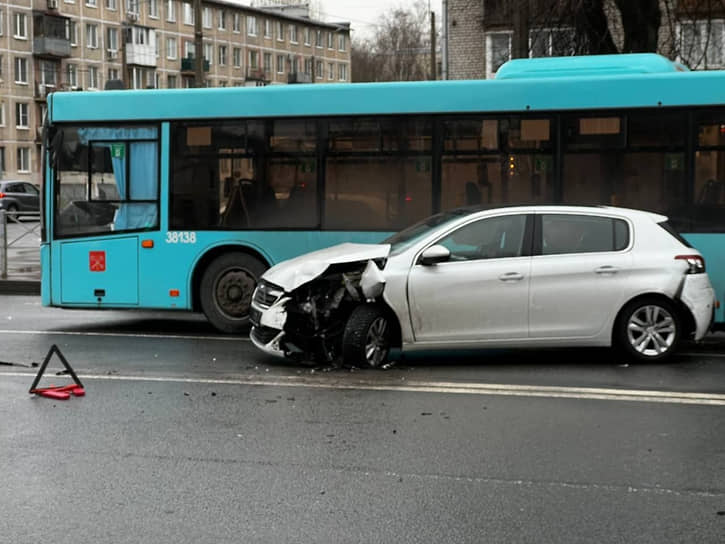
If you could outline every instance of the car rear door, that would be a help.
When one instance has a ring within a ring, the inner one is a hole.
[[[449,261],[433,265],[413,264],[408,279],[408,295],[412,327],[416,343],[452,343],[473,344],[493,339],[522,338],[527,336],[528,322],[528,296],[530,272],[531,234],[533,230],[533,216],[519,213],[481,219],[468,223],[435,243],[447,247],[451,253]]]
[[[596,336],[612,321],[623,302],[624,288],[631,270],[632,260],[630,248],[632,237],[630,223],[624,219],[591,214],[542,213],[536,215],[534,254],[531,261],[530,314],[529,336],[533,338],[583,338]]]
[[[39,211],[39,190],[33,185],[29,183],[24,183],[23,185],[25,190],[26,200],[26,209],[29,211]]]

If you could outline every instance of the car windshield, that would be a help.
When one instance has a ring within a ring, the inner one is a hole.
[[[436,214],[410,226],[381,242],[382,243],[391,245],[390,254],[396,254],[402,252],[432,231],[443,225],[470,213],[474,211],[469,209],[458,209]]]

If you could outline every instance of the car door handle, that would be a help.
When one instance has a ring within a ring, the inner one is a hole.
[[[503,274],[499,276],[499,280],[506,282],[517,281],[519,281],[523,279],[523,275],[517,272],[509,272]]]
[[[601,275],[611,275],[615,274],[620,270],[617,267],[609,265],[605,265],[595,269],[595,273]]]

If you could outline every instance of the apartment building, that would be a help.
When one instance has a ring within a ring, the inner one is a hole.
[[[40,137],[47,96],[52,91],[103,90],[108,81],[121,80],[127,89],[196,87],[194,67],[194,12],[192,0],[8,0],[0,5],[0,179],[21,179],[40,182]],[[203,0],[202,5],[203,50],[205,75],[203,84],[210,86],[240,86],[276,84],[345,82],[350,80],[350,29],[348,23],[328,23],[310,19],[296,10],[256,8],[241,5],[233,0]]]
[[[447,0],[448,79],[474,79],[493,78],[501,65],[515,56],[526,56],[519,50],[527,48],[530,57],[555,56],[567,56],[582,52],[576,38],[575,17],[580,4],[571,0]],[[725,3],[708,0],[659,0],[660,22],[657,38],[657,52],[685,64],[692,69],[725,69]],[[605,1],[604,14],[615,45],[622,51],[624,38],[621,16],[611,3]],[[517,40],[523,40],[524,44],[516,44]]]

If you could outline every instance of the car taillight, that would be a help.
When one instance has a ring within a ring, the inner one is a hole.
[[[0,192],[0,199],[4,198],[7,195],[4,193]]]
[[[679,255],[674,258],[677,260],[684,260],[688,265],[688,269],[687,274],[693,274],[703,273],[706,271],[705,262],[704,258],[699,255]]]

